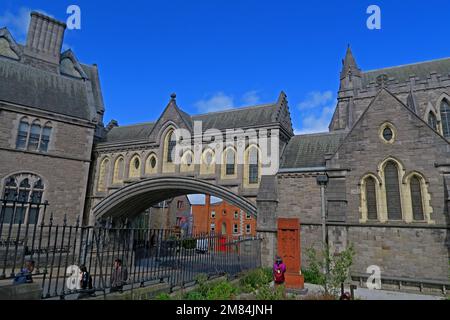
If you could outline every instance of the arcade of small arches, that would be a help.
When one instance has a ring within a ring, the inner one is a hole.
[[[151,177],[157,175],[178,173],[182,175],[191,176],[196,175],[201,179],[203,178],[209,180],[217,178],[221,181],[233,180],[233,184],[239,179],[238,170],[237,151],[235,147],[226,145],[221,155],[222,159],[220,164],[216,163],[216,155],[214,150],[208,146],[203,149],[199,165],[194,164],[194,154],[191,149],[184,150],[181,155],[179,164],[175,164],[174,153],[176,145],[174,130],[173,128],[166,133],[160,158],[158,155],[158,150],[153,150],[129,153],[121,152],[114,154],[106,154],[99,157],[96,184],[96,191],[99,193],[106,193],[110,188],[116,189],[128,181]],[[254,189],[259,187],[261,172],[261,152],[257,144],[248,144],[244,150],[242,170],[242,180],[236,183],[248,189]]]

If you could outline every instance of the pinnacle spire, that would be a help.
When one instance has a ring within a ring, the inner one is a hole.
[[[343,62],[343,67],[341,73],[341,80],[349,75],[352,76],[360,76],[361,71],[358,66],[351,50],[350,43],[347,48],[346,54],[344,59]]]

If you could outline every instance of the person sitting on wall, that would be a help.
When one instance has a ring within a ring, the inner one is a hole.
[[[13,284],[16,285],[20,284],[33,283],[32,274],[33,270],[34,272],[35,262],[32,260],[27,260],[25,263],[25,267],[21,269],[21,271],[17,274],[16,275],[13,281]]]

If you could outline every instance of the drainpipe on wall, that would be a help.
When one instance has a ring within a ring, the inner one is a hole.
[[[328,182],[328,176],[325,174],[321,175],[316,176],[317,183],[318,183],[320,187],[321,197],[321,210],[322,232],[322,241],[324,252],[326,252],[328,244],[327,229],[326,218],[327,220],[326,212],[326,208],[325,189]],[[327,275],[328,271],[328,267],[326,257],[324,257],[325,261],[324,266],[324,271]]]

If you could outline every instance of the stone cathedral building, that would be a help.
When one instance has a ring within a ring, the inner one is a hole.
[[[300,218],[302,248],[320,247],[322,239],[321,194],[318,178],[325,184],[326,233],[328,243],[337,251],[352,245],[357,250],[352,275],[363,274],[370,265],[380,265],[383,277],[448,282],[449,271],[450,139],[450,58],[370,71],[361,71],[349,47],[343,61],[337,105],[329,127],[329,133],[294,135],[286,94],[281,93],[274,103],[199,115],[189,115],[180,108],[174,93],[159,118],[152,122],[122,127],[115,121],[103,125],[104,107],[97,66],[81,63],[71,50],[61,53],[65,24],[33,11],[26,44],[17,43],[6,28],[0,28],[0,193],[4,200],[47,201],[57,223],[66,213],[70,223],[80,216],[86,224],[108,217],[118,218],[139,213],[163,200],[191,193],[206,193],[218,196],[249,213],[257,215],[257,232],[263,239],[261,255],[264,264],[270,264],[276,254],[277,218]],[[181,164],[174,163],[170,152],[177,143],[173,131],[181,128],[192,133],[196,122],[202,122],[202,130],[252,129],[258,134],[277,139],[279,147],[279,166],[273,174],[263,175],[259,145],[246,138],[223,146],[223,161],[215,163],[215,150],[206,147],[200,151],[201,163],[193,163],[194,154],[189,150],[181,154]],[[43,215],[28,208],[20,213],[27,223],[39,223]],[[11,208],[2,206],[2,222],[13,224]],[[239,156],[244,159],[243,163],[236,163]]]

